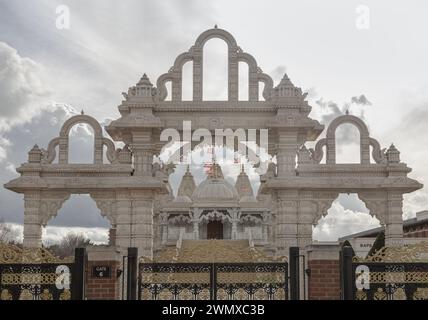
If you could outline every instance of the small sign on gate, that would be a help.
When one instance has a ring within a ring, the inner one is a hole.
[[[92,271],[92,277],[95,278],[109,278],[111,277],[111,273],[110,266],[102,265],[104,266],[93,266]]]

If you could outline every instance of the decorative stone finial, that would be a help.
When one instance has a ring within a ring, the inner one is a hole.
[[[31,163],[40,163],[42,158],[42,150],[37,146],[39,145],[35,144],[32,149],[28,152],[28,162]]]
[[[298,97],[302,98],[303,96],[301,88],[299,88],[295,87],[286,73],[285,73],[282,79],[278,85],[274,90],[274,93],[277,98],[281,98]]]
[[[391,144],[391,145],[387,151],[386,154],[388,162],[389,163],[399,163],[400,161],[400,153],[396,147],[395,148],[394,144]]]
[[[195,190],[196,186],[193,175],[191,174],[190,170],[190,166],[188,165],[185,173],[183,176],[179,186],[177,196],[186,196],[190,198]]]
[[[254,196],[250,181],[248,176],[245,172],[244,169],[244,165],[242,164],[241,168],[241,172],[238,176],[235,185],[235,187],[241,199],[243,196],[252,197]]]

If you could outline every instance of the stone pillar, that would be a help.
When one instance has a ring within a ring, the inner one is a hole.
[[[203,93],[203,49],[199,47],[195,47],[193,52],[194,56],[193,61],[193,101],[202,101]]]
[[[277,198],[276,231],[276,243],[278,250],[279,255],[288,255],[289,247],[297,246],[297,231],[298,211],[297,213],[298,205],[298,191],[284,191],[282,190],[277,192]]]
[[[40,208],[40,191],[29,191],[24,194],[24,228],[23,233],[24,237],[23,242],[23,246],[26,248],[37,248],[42,247],[42,226]]]
[[[231,101],[238,101],[239,95],[239,75],[238,77],[239,70],[239,66],[238,62],[237,57],[236,47],[229,47],[228,58],[228,100]]]
[[[125,248],[131,247],[131,196],[129,191],[117,191],[116,195],[117,205],[116,233],[116,245]]]
[[[139,255],[150,258],[150,260],[153,256],[153,240],[154,236],[153,219],[153,193],[149,190],[132,191],[131,232],[131,243],[130,247],[134,247],[138,248]]]
[[[259,83],[257,77],[257,70],[256,66],[253,66],[249,65],[249,76],[248,80],[249,86],[249,101],[258,101],[259,99]]]
[[[155,153],[155,147],[152,141],[152,134],[151,129],[145,130],[133,133],[132,140],[133,138],[132,144],[130,144],[134,157],[134,176],[152,176],[153,157]]]
[[[387,195],[387,214],[385,218],[385,246],[403,246],[403,220],[402,216],[403,212],[402,208],[403,204],[403,198],[402,193],[398,192],[393,192],[389,191]]]
[[[296,174],[296,157],[298,149],[297,136],[297,132],[291,131],[286,131],[282,129],[278,129],[277,159],[278,177],[295,176]]]
[[[232,226],[231,235],[231,239],[234,240],[237,238],[237,226],[238,220],[236,219],[232,219]]]
[[[177,69],[179,70],[174,69],[173,74],[173,78],[171,86],[172,91],[171,98],[172,101],[181,101],[182,99],[182,69]]]
[[[193,223],[193,229],[194,239],[197,240],[199,239],[199,220],[195,220],[194,218]]]
[[[145,147],[139,146],[135,146],[133,147],[134,159],[134,176],[152,176],[152,172],[153,156],[154,155],[153,151],[150,146],[143,146]]]
[[[167,213],[163,212],[160,214],[161,224],[161,244],[164,245],[167,243],[168,231],[168,217]]]
[[[116,245],[116,228],[115,226],[111,226],[113,227],[109,229],[109,245],[112,246]]]
[[[311,201],[309,199],[312,195],[309,193],[304,193],[300,195],[301,200],[302,199],[299,203],[298,223],[297,230],[298,244],[297,244],[300,249],[304,249],[304,248],[312,243],[312,229],[314,218],[316,214],[315,210],[317,210],[317,206]]]

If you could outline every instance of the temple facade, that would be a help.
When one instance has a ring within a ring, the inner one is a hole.
[[[407,177],[411,169],[400,160],[400,153],[394,145],[384,148],[371,136],[365,123],[355,115],[345,114],[332,121],[328,127],[309,117],[311,109],[302,90],[294,85],[287,75],[275,86],[271,77],[263,72],[252,55],[245,52],[230,33],[217,27],[202,33],[188,51],[179,55],[168,72],[160,76],[154,86],[146,75],[123,95],[124,99],[118,108],[121,116],[105,127],[108,137],[104,136],[99,122],[89,115],[81,114],[67,120],[57,136],[44,149],[36,146],[29,151],[28,160],[16,170],[21,175],[4,186],[10,190],[23,194],[25,203],[24,222],[24,247],[38,247],[42,245],[42,229],[72,194],[89,194],[96,203],[100,211],[111,223],[115,245],[122,248],[137,247],[140,255],[151,258],[154,252],[184,240],[218,239],[226,241],[243,240],[271,255],[278,256],[287,255],[289,246],[297,246],[303,249],[312,243],[312,229],[326,213],[340,193],[356,193],[385,229],[386,245],[399,246],[403,244],[403,195],[422,188],[420,183]],[[234,151],[250,159],[251,164],[260,168],[260,188],[254,193],[246,173],[242,169],[234,186],[224,179],[220,165],[214,162],[207,179],[197,186],[189,169],[184,175],[177,194],[173,195],[168,179],[174,170],[174,162],[155,162],[172,140],[164,137],[166,130],[173,130],[188,147],[181,148],[181,157],[194,149],[195,141],[186,141],[183,126],[184,121],[192,121],[192,133],[202,142],[218,129],[230,129],[224,136],[234,138],[243,132],[248,142],[260,147],[264,138],[269,159],[254,161],[252,150],[237,143]],[[228,47],[228,99],[224,101],[203,101],[203,50],[205,43],[213,38],[223,39]],[[94,133],[94,162],[87,164],[69,164],[69,136],[71,128],[80,122],[92,126]],[[360,163],[344,164],[336,162],[336,129],[343,124],[353,124],[360,131]],[[182,67],[187,62],[193,62],[193,100],[182,101]],[[238,88],[238,63],[248,63],[248,100],[240,102]],[[251,130],[267,132],[266,136],[259,134],[252,135]],[[306,142],[316,142],[315,148],[308,148]],[[125,147],[117,148],[115,142],[123,143]],[[169,92],[166,84],[171,84]]]

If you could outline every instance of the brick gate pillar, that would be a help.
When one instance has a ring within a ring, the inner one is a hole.
[[[122,275],[118,275],[118,270],[123,270],[122,262],[122,258],[125,253],[117,247],[111,246],[96,246],[92,247],[88,247],[87,250],[88,260],[86,272],[86,300],[120,300],[122,291]]]
[[[307,247],[307,251],[309,276],[307,277],[308,291],[308,296],[309,300],[340,300],[340,270],[339,259],[340,245],[336,241],[331,243],[325,243],[313,244]]]

